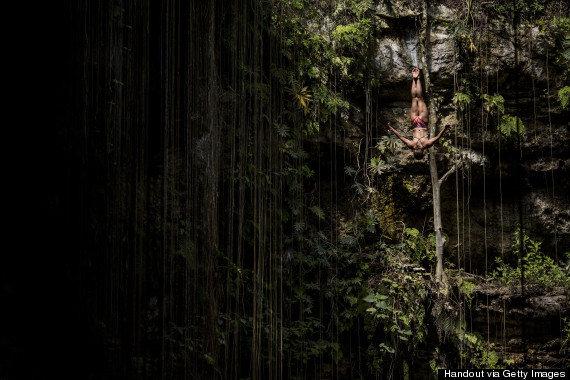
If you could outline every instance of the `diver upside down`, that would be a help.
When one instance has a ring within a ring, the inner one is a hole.
[[[387,124],[389,129],[412,150],[415,158],[420,159],[423,157],[425,149],[431,147],[436,141],[440,139],[444,132],[452,126],[446,124],[439,133],[434,137],[430,139],[428,128],[428,112],[427,107],[423,99],[422,88],[419,78],[420,71],[417,67],[412,70],[412,85],[411,90],[412,102],[410,111],[410,115],[412,122],[413,132],[412,139],[409,139],[400,134],[397,130],[393,128],[389,122]]]

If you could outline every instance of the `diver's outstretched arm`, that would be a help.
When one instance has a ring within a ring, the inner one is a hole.
[[[413,141],[401,135],[398,131],[393,128],[389,122],[388,121],[387,125],[390,130],[403,142],[410,148],[413,148],[414,146]]]
[[[425,148],[427,148],[433,145],[436,141],[440,139],[445,131],[450,128],[452,128],[452,126],[448,124],[446,125],[445,125],[435,137],[429,139],[424,145]]]

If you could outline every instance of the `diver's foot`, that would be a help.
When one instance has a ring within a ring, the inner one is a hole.
[[[418,79],[419,77],[420,70],[416,67],[412,70],[412,73],[413,79]]]

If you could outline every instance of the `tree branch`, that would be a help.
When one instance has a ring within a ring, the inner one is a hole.
[[[453,166],[453,167],[448,170],[438,181],[438,185],[441,186],[442,183],[452,174],[459,168],[462,166],[463,162],[464,161],[456,161]]]

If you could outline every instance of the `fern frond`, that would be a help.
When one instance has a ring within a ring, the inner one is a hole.
[[[566,86],[559,90],[558,95],[560,100],[562,104],[563,109],[566,109],[566,107],[570,102],[570,86]]]
[[[513,137],[517,135],[517,133],[521,136],[525,134],[525,128],[523,123],[521,119],[517,116],[503,115],[499,124],[498,129],[504,136],[509,137]]]
[[[325,218],[325,214],[323,210],[318,206],[314,205],[316,206],[312,206],[310,209],[319,219],[324,220]]]
[[[368,10],[372,8],[373,6],[373,1],[371,0],[361,0],[356,2],[353,6],[353,10],[355,14],[359,17]]]
[[[348,176],[353,176],[356,172],[357,171],[353,168],[349,166],[345,166],[345,174],[350,175]]]

